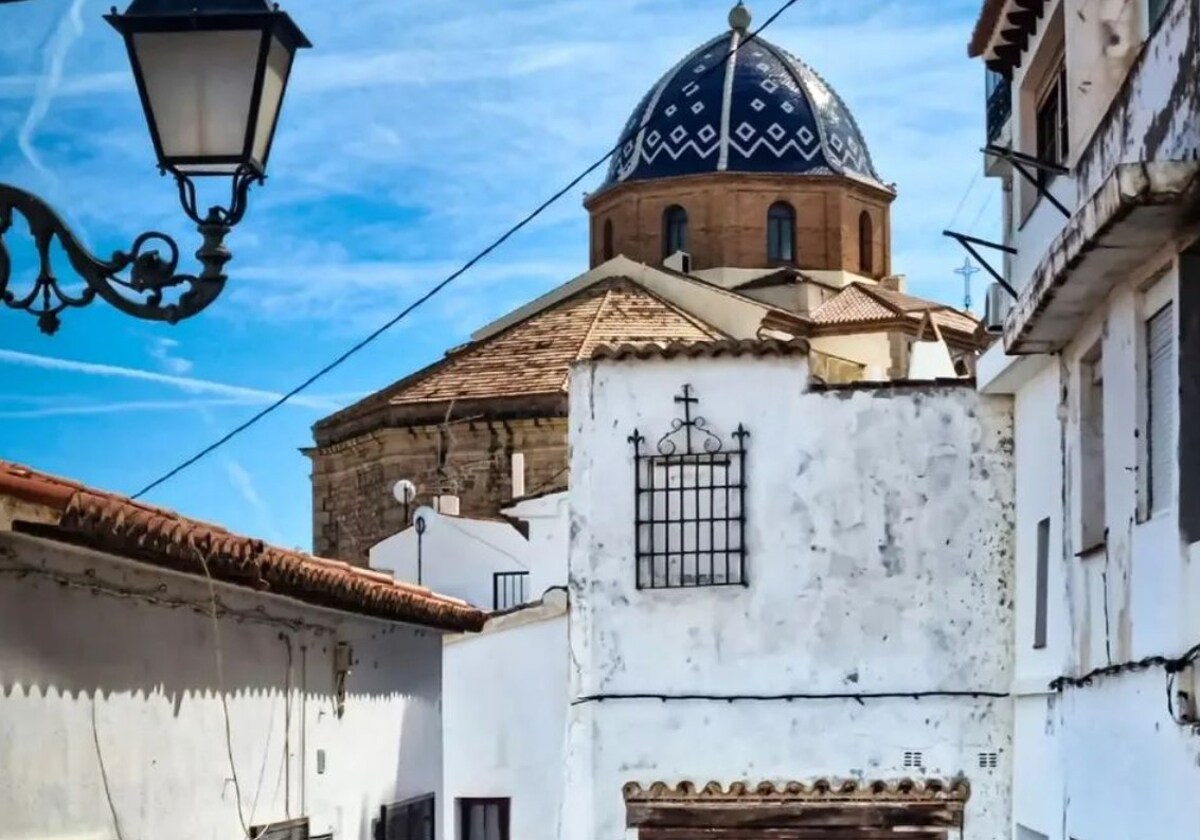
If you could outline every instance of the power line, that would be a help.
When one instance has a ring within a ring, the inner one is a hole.
[[[295,387],[208,446],[146,485],[130,498],[136,500],[181,473],[272,413],[359,352],[401,321],[490,254],[600,167],[631,138],[646,130],[660,116],[656,114],[643,125],[636,125],[622,135],[613,147],[486,247],[396,315]],[[778,18],[800,0],[786,0],[762,25],[750,33],[727,53],[721,62],[716,62],[703,73],[697,76],[697,81],[724,67],[726,63],[740,48],[753,41]]]

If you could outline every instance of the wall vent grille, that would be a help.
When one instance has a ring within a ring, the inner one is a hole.
[[[920,769],[924,767],[924,761],[923,752],[914,750],[912,751],[905,751],[903,757],[903,766],[907,769]]]
[[[978,767],[985,769],[995,769],[998,765],[998,753],[993,751],[991,752],[980,752],[978,755]]]

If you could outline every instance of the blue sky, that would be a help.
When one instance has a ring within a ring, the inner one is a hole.
[[[269,183],[255,191],[248,216],[227,241],[234,254],[227,291],[207,312],[177,327],[139,322],[98,305],[67,313],[56,337],[41,336],[32,318],[0,307],[0,456],[130,494],[303,379],[435,283],[607,149],[642,93],[685,52],[723,29],[730,0],[462,0],[454,4],[293,0],[284,5],[316,45],[298,59],[273,151]],[[977,173],[983,132],[983,70],[965,57],[965,45],[980,0],[800,0],[766,35],[811,63],[846,98],[868,140],[878,171],[900,189],[893,212],[894,270],[907,275],[912,293],[960,304],[962,252],[939,235],[945,226],[993,236],[999,211],[995,189]],[[111,0],[29,0],[0,6],[0,29],[22,36],[0,38],[0,179],[49,198],[96,253],[110,254],[147,228],[167,231],[189,255],[199,243],[180,213],[171,184],[159,176],[121,42],[101,19]],[[151,495],[147,500],[286,545],[310,546],[309,464],[300,453],[317,418],[437,358],[483,323],[586,269],[586,217],[579,203],[588,182],[433,301],[305,394]],[[30,248],[19,227],[5,239],[19,262]],[[761,23],[779,2],[757,0],[751,5]]]

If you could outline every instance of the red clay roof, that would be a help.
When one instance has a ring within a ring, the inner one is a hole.
[[[927,311],[939,328],[973,336],[980,323],[972,316],[941,303],[917,297],[880,286],[853,283],[812,312],[811,321],[816,326],[851,324],[863,324],[878,321],[893,321],[898,318],[921,321]]]
[[[599,346],[591,356],[592,360],[615,360],[661,358],[666,359],[681,358],[707,358],[751,356],[755,357],[805,355],[809,352],[809,343],[803,339],[782,340],[768,338],[764,339],[725,339],[709,341],[630,344]]]
[[[66,542],[74,542],[153,565],[197,575],[209,574],[216,580],[295,599],[306,603],[384,619],[458,632],[480,630],[485,614],[461,601],[434,594],[427,589],[392,579],[391,575],[266,544],[260,540],[233,534],[218,526],[182,516],[176,512],[144,504],[7,461],[0,461],[0,495],[48,508],[58,514],[58,521],[52,529],[30,527],[31,532]]]

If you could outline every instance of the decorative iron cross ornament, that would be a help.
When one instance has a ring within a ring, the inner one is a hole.
[[[692,406],[699,403],[699,399],[692,395],[692,389],[689,383],[682,386],[682,395],[674,397],[674,402],[683,405],[684,419],[682,425],[685,431],[687,452],[692,452],[692,442],[691,431],[695,424],[692,417]]]

